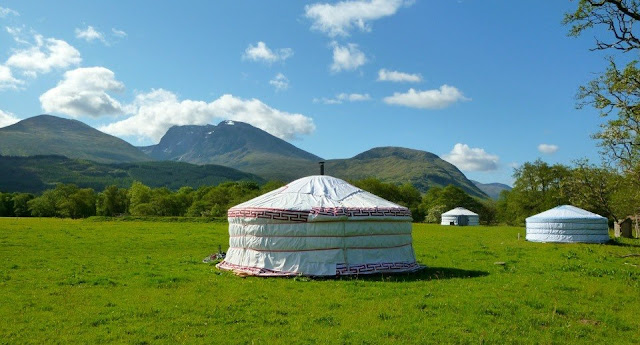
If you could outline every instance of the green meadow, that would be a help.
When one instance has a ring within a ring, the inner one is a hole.
[[[640,255],[640,242],[636,240],[615,241],[605,245],[531,243],[524,241],[524,227],[476,227],[458,228],[414,223],[414,246],[418,261],[428,267],[416,274],[382,275],[332,279],[238,277],[201,262],[204,257],[216,251],[219,245],[226,249],[228,239],[226,223],[0,218],[0,344],[84,343],[174,344],[179,343],[285,344],[470,343],[588,343],[631,344],[640,343]]]

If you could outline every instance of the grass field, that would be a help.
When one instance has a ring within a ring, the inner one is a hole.
[[[137,344],[214,343],[358,343],[584,343],[631,344],[640,342],[640,257],[623,255],[640,252],[640,241],[630,240],[604,245],[530,243],[523,240],[524,228],[496,227],[457,228],[414,224],[414,246],[419,262],[429,267],[418,274],[334,279],[240,278],[201,262],[205,256],[227,246],[227,225],[223,223],[183,223],[140,221],[109,221],[0,218],[0,344],[85,343],[90,344],[111,342]]]

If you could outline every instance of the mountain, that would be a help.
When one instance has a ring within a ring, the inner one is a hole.
[[[217,164],[231,167],[262,176],[268,179],[290,180],[306,175],[301,175],[297,172],[309,166],[317,167],[316,163],[322,159],[266,132],[243,122],[231,121],[224,121],[216,125],[202,125],[172,126],[157,145],[139,148],[157,160],[168,160],[181,161],[198,164]]]
[[[38,115],[0,129],[0,155],[7,156],[61,155],[72,158],[85,159],[103,163],[149,161],[149,157],[133,146],[121,139],[104,133],[76,120],[65,119],[49,115]]]
[[[172,126],[157,145],[139,148],[150,155],[153,159],[181,161],[199,164],[212,163],[231,167],[258,175],[266,179],[275,179],[287,182],[305,176],[318,174],[319,170],[317,162],[322,159],[262,130],[242,122],[224,121],[217,125],[194,126]],[[434,186],[457,185],[473,196],[487,198],[487,196],[470,181],[453,165],[428,152],[397,147],[381,147],[369,150],[348,159],[327,160],[325,165],[327,174],[337,177],[350,180],[375,177],[385,182],[398,183],[410,182],[423,192]]]
[[[471,180],[477,187],[490,197],[495,200],[499,198],[500,193],[504,190],[510,191],[513,188],[505,184],[497,183],[492,183],[484,184],[477,181]]]
[[[366,151],[348,159],[339,159],[326,161],[325,173],[329,175],[351,180],[375,177],[385,182],[402,183],[410,182],[424,193],[430,188],[436,186],[442,187],[451,184],[456,185],[472,196],[484,198],[488,196],[477,187],[458,169],[453,165],[443,160],[435,154],[429,152],[399,147],[378,147]]]
[[[31,192],[36,193],[47,189],[54,188],[56,183],[72,183],[84,188],[89,187],[99,191],[103,190],[106,186],[114,184],[123,187],[129,187],[133,181],[139,181],[151,187],[167,187],[174,190],[184,186],[190,186],[195,188],[205,185],[216,185],[222,182],[246,180],[261,183],[265,181],[260,177],[231,168],[215,165],[196,165],[180,162],[152,162],[118,163],[108,164],[51,155],[49,156],[14,157],[0,156],[0,192]]]

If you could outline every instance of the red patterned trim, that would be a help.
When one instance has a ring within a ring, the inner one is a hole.
[[[336,275],[344,275],[371,274],[387,272],[406,272],[415,271],[420,269],[420,265],[415,262],[411,263],[403,262],[397,262],[393,263],[374,263],[370,264],[348,265],[344,263],[337,264],[336,269]]]
[[[271,219],[280,221],[297,222],[307,222],[309,216],[346,217],[352,218],[363,217],[411,217],[411,213],[409,209],[401,207],[402,208],[350,208],[338,207],[334,208],[322,207],[314,207],[310,210],[302,210],[300,211],[264,208],[250,208],[230,209],[228,212],[228,218],[252,218]]]
[[[234,208],[228,210],[228,218],[253,218],[270,219],[282,221],[297,222],[307,222],[309,213],[308,211],[300,211],[284,210],[272,209],[250,208],[232,209]]]
[[[405,262],[395,262],[393,263],[379,263],[352,265],[348,265],[345,263],[340,263],[336,265],[336,276],[381,273],[406,272],[418,271],[422,267],[416,262],[411,263]],[[223,261],[216,265],[216,267],[222,270],[227,270],[235,272],[245,273],[250,275],[261,276],[296,276],[304,273],[300,272],[278,271],[264,268],[236,265]]]
[[[322,207],[313,207],[309,213],[313,215],[334,216],[361,217],[398,217],[411,216],[411,213],[409,209],[401,207],[402,208],[350,208],[338,207],[334,208]]]

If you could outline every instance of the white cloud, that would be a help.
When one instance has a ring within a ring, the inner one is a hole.
[[[52,38],[45,38],[37,33],[34,37],[35,43],[28,48],[19,50],[15,50],[6,62],[7,66],[21,69],[25,75],[34,77],[39,73],[47,73],[56,68],[67,68],[72,65],[76,65],[80,63],[81,59],[79,51],[65,41]]]
[[[14,116],[16,115],[9,112],[5,112],[1,110],[0,111],[0,127],[5,127],[13,124],[21,120]]]
[[[9,16],[11,15],[15,16],[19,16],[19,13],[16,11],[9,8],[0,7],[0,18],[4,18]]]
[[[324,3],[319,3],[305,6],[305,16],[313,21],[311,28],[325,33],[331,37],[340,36],[348,36],[351,29],[355,28],[366,32],[371,31],[371,27],[370,22],[384,17],[394,15],[402,5],[410,6],[414,1],[392,0],[357,0],[355,1],[342,1],[334,4]]]
[[[126,108],[134,115],[126,119],[103,126],[99,129],[112,135],[127,136],[134,136],[140,139],[151,139],[157,142],[172,125],[202,125],[227,119],[245,122],[262,129],[282,139],[291,139],[301,134],[309,134],[316,129],[312,119],[301,114],[292,114],[272,108],[256,99],[243,99],[226,94],[211,102],[188,100],[180,101],[174,93],[161,89],[157,89],[147,93],[138,95],[133,103]]]
[[[276,91],[282,91],[288,89],[289,85],[289,81],[287,77],[281,73],[278,73],[273,79],[269,81],[269,84],[275,87]]]
[[[346,101],[353,102],[367,101],[371,100],[370,94],[365,94],[353,93],[349,94],[345,93],[341,93],[330,99],[326,98],[314,98],[313,101],[314,103],[335,104],[341,104]]]
[[[370,100],[372,98],[367,94],[362,94],[354,93],[350,94],[342,93],[337,96],[338,99],[343,100],[347,100],[351,102],[366,101]]]
[[[263,41],[259,41],[255,46],[251,44],[247,47],[242,57],[245,59],[253,61],[262,61],[268,63],[272,63],[278,61],[283,61],[287,59],[293,55],[293,50],[290,48],[282,48],[275,51],[271,50]]]
[[[468,171],[489,171],[496,170],[498,167],[499,156],[487,153],[483,148],[471,148],[465,144],[457,143],[449,154],[444,155],[443,159],[456,166],[461,170]]]
[[[122,105],[116,100],[110,96],[107,92],[120,91],[124,89],[124,84],[116,80],[113,72],[107,68],[101,67],[91,67],[87,68],[80,68],[65,72],[63,79],[53,88],[47,91],[40,96],[40,100],[42,108],[45,112],[56,113],[60,113],[75,117],[86,116],[97,117],[103,115],[110,115],[122,113],[124,111]]]
[[[13,76],[10,68],[4,65],[0,65],[0,90],[9,89],[17,89],[19,85],[23,84],[23,81],[17,79]]]
[[[517,162],[512,162],[507,164],[510,168],[515,169],[520,167],[520,164]]]
[[[547,144],[541,144],[539,145],[538,146],[538,151],[544,154],[552,154],[558,151],[559,147],[557,145]]]
[[[339,46],[336,42],[332,42],[333,50],[333,63],[331,66],[331,72],[339,72],[345,70],[349,71],[354,70],[365,64],[367,61],[366,57],[364,53],[358,49],[358,45],[356,44],[349,43],[345,46]]]
[[[380,69],[378,73],[378,81],[404,82],[420,82],[423,80],[421,74],[411,74],[395,71],[391,71],[384,69]]]
[[[127,36],[127,33],[125,31],[114,28],[112,28],[112,33],[114,36],[122,38]]]
[[[76,38],[83,39],[87,41],[87,42],[91,42],[95,40],[99,40],[103,42],[104,43],[106,43],[103,33],[99,32],[100,31],[95,30],[95,28],[91,26],[87,26],[87,28],[86,29],[82,29],[76,28],[75,31]]]
[[[30,45],[30,43],[27,39],[26,35],[23,34],[24,25],[23,27],[11,27],[7,26],[5,28],[7,32],[7,33],[11,35],[15,42],[26,45]]]
[[[400,105],[414,108],[429,109],[440,109],[445,108],[458,101],[470,101],[470,99],[465,97],[458,89],[452,86],[442,85],[440,89],[436,89],[423,91],[417,91],[412,88],[406,93],[394,93],[393,96],[385,97],[384,102],[391,105]]]

